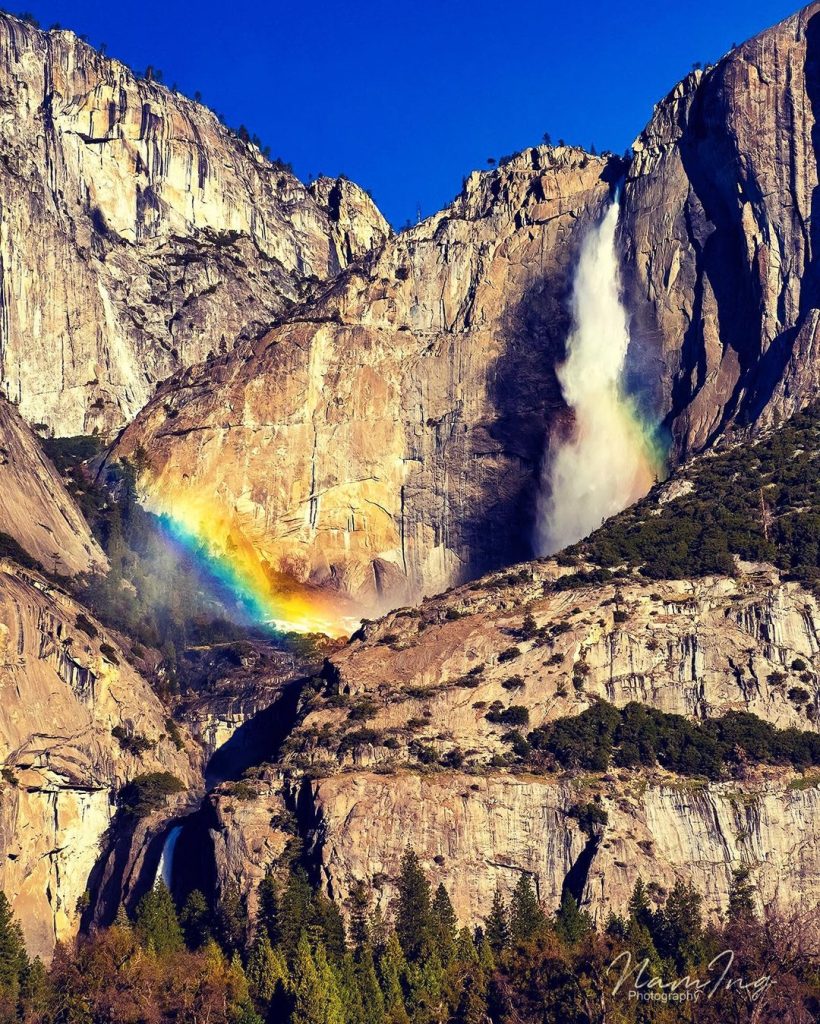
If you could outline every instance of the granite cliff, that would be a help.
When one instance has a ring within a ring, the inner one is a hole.
[[[0,532],[14,539],[24,552],[50,571],[68,575],[105,569],[106,560],[84,519],[54,468],[43,452],[38,441],[10,403],[0,397]]]
[[[269,162],[256,146],[227,129],[210,110],[100,54],[68,30],[42,32],[8,14],[0,14],[0,282],[0,385],[30,423],[41,423],[60,435],[111,431],[129,420],[152,395],[155,385],[174,371],[265,330],[313,281],[330,277],[370,245],[382,242],[390,230],[370,199],[351,182],[321,182],[312,193],[284,165]]]
[[[817,394],[816,328],[819,307],[811,213],[818,184],[815,130],[820,6],[814,4],[683,81],[656,109],[629,162],[598,158],[568,148],[534,148],[468,179],[455,203],[350,268],[266,336],[169,380],[125,433],[115,454],[149,451],[149,467],[143,479],[148,505],[162,510],[183,499],[221,509],[230,533],[242,534],[274,570],[355,595],[364,608],[383,609],[530,555],[534,498],[543,461],[571,424],[554,374],[567,338],[567,286],[579,242],[623,177],[620,241],[626,301],[633,321],[627,376],[649,419],[670,431],[672,462],[730,432],[778,423]]]
[[[31,951],[49,957],[56,941],[72,937],[89,902],[89,879],[108,842],[120,790],[128,781],[155,771],[171,772],[182,783],[180,795],[172,798],[172,805],[185,805],[185,790],[199,786],[202,756],[183,731],[174,741],[167,726],[167,712],[146,681],[131,667],[119,643],[85,609],[38,574],[5,561],[0,562],[0,754],[3,780],[0,807],[0,884],[20,919]],[[165,812],[158,808],[150,822],[154,834],[162,831]]]

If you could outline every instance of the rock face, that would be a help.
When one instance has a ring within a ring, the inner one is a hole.
[[[148,400],[156,383],[178,369],[264,330],[313,278],[326,279],[388,231],[368,196],[346,181],[338,204],[322,207],[286,167],[269,163],[254,145],[241,141],[207,109],[160,85],[140,79],[119,62],[105,58],[68,31],[41,32],[4,13],[0,25],[0,385],[30,422],[43,423],[59,434],[104,432],[124,424]]]
[[[432,592],[485,568],[528,555],[535,485],[548,427],[561,403],[555,372],[568,322],[564,301],[575,246],[610,194],[610,165],[578,150],[540,148],[529,150],[492,173],[474,174],[450,208],[390,241],[339,277],[321,296],[263,338],[170,381],[125,434],[114,455],[130,455],[139,444],[149,453],[146,502],[159,512],[196,504],[227,519],[222,549],[244,537],[276,571],[355,594],[365,607],[376,609],[422,591]]]
[[[630,295],[642,371],[661,375],[661,386],[655,396],[669,420],[680,452],[699,449],[730,425],[766,424],[783,419],[817,393],[820,377],[816,335],[820,305],[819,248],[815,213],[820,145],[816,123],[820,98],[820,4],[812,3],[794,16],[732,51],[711,69],[694,72],[657,106],[651,122],[635,143],[635,156],[625,184],[623,233],[633,282]]]
[[[525,571],[525,580],[495,578],[423,604],[419,614],[397,612],[366,628],[366,639],[355,640],[330,660],[326,673],[343,699],[328,707],[318,701],[299,727],[314,758],[322,759],[342,746],[344,764],[413,761],[412,747],[431,744],[440,755],[476,748],[476,765],[486,765],[487,757],[507,749],[501,738],[508,728],[486,718],[493,705],[526,707],[531,729],[562,716],[577,715],[601,698],[621,707],[634,700],[667,712],[702,720],[735,710],[748,711],[782,728],[814,729],[820,721],[820,613],[815,597],[798,584],[782,582],[775,571],[754,576],[651,583],[628,580],[615,584],[552,592],[555,565],[547,563]],[[361,726],[354,709],[367,700],[366,726],[395,741],[391,746],[342,743],[344,735]],[[788,694],[792,687],[806,687],[806,699],[791,700]],[[528,636],[524,617],[532,619]]]
[[[43,453],[38,442],[10,404],[0,397],[0,532],[8,534],[31,556],[49,570],[56,570],[63,575],[105,569],[107,562],[84,519],[66,490],[57,472]]]
[[[715,577],[692,581],[641,581],[638,577],[603,586],[555,589],[564,569],[546,561],[486,579],[364,627],[363,635],[329,658],[324,673],[330,689],[305,699],[276,767],[251,772],[241,793],[226,784],[213,794],[215,858],[220,884],[238,882],[248,895],[298,831],[318,879],[343,905],[357,880],[376,886],[384,909],[390,904],[403,850],[412,844],[435,882],[444,881],[462,922],[481,923],[497,887],[509,894],[521,872],[530,873],[547,908],[556,908],[565,886],[600,920],[625,908],[638,875],[667,891],[680,877],[702,890],[709,914],[725,910],[734,868],[750,867],[762,902],[812,905],[820,900],[820,858],[817,851],[820,774],[749,768],[741,781],[709,783],[653,769],[607,773],[554,772],[510,764],[508,730],[491,712],[525,707],[530,728],[580,713],[602,698],[620,706],[632,701],[696,719],[747,710],[783,728],[817,729],[820,694],[820,612],[813,594],[773,572],[749,567],[735,579]],[[593,800],[609,820],[585,833],[572,810]]]
[[[3,765],[2,800],[0,804],[0,883],[21,922],[30,951],[48,957],[56,941],[70,937],[76,932],[90,875],[101,852],[101,843],[116,810],[115,793],[126,781],[149,771],[171,771],[187,787],[195,787],[201,770],[198,752],[190,745],[180,751],[167,735],[163,707],[148,685],[128,664],[114,640],[76,602],[49,586],[41,576],[0,561],[0,759]],[[111,732],[118,727],[124,736],[143,737],[148,746],[140,755],[128,751]]]
[[[372,249],[378,248],[391,234],[390,228],[370,196],[346,178],[333,178],[321,177],[309,185],[309,192],[318,205],[327,215],[331,231],[331,238],[337,254],[340,268],[352,263]]]
[[[508,898],[522,872],[530,876],[547,911],[557,910],[569,874],[577,865],[577,896],[601,926],[611,912],[624,913],[638,876],[668,892],[679,878],[691,881],[704,896],[704,911],[710,915],[726,909],[733,868],[749,866],[763,904],[790,907],[816,902],[820,886],[820,859],[815,848],[819,837],[820,779],[807,789],[791,788],[792,780],[772,778],[749,784],[694,785],[590,780],[582,784],[533,777],[404,774],[393,777],[365,774],[335,776],[314,784],[317,825],[312,833],[321,876],[333,896],[344,904],[355,881],[376,882],[384,910],[395,895],[401,857],[410,841],[434,884],[446,884],[460,922],[478,924],[488,916],[497,887]],[[595,795],[610,819],[591,840],[567,812]]]
[[[620,236],[633,337],[628,372],[652,416],[672,429],[674,459],[705,446],[726,430],[775,423],[818,392],[817,322],[820,298],[813,205],[818,183],[815,114],[820,98],[820,5],[815,4],[728,54],[714,68],[692,74],[659,104],[628,166],[563,149],[526,151],[492,173],[471,176],[453,206],[393,240],[262,339],[173,381],[155,398],[122,442],[126,454],[142,443],[151,455],[148,502],[166,510],[182,496],[200,505],[215,504],[274,570],[353,593],[376,610],[529,555],[534,490],[551,438],[560,437],[568,421],[554,374],[567,331],[566,282],[579,238],[609,196],[609,184],[625,174]],[[314,193],[338,213],[338,230],[349,220],[328,183],[318,183]]]

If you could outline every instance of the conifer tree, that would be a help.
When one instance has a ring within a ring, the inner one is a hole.
[[[231,881],[224,888],[220,896],[217,915],[219,938],[224,949],[231,953],[244,951],[247,933],[247,916],[245,902],[236,883]]]
[[[6,894],[0,891],[0,1004],[13,1012],[20,997],[21,979],[28,967],[28,959],[20,926],[14,916]]]
[[[338,971],[338,986],[346,1024],[365,1024],[365,1008],[354,957],[349,951],[344,956]]]
[[[182,928],[186,944],[190,950],[199,949],[212,938],[211,917],[210,910],[204,895],[200,890],[193,890],[187,897],[179,916],[180,924]]]
[[[252,995],[260,1004],[269,1005],[280,986],[284,986],[287,978],[287,969],[282,955],[273,949],[266,929],[260,928],[257,932],[250,952],[246,974]]]
[[[652,913],[646,888],[640,875],[635,884],[628,906],[630,917],[646,927],[650,927],[652,922]]]
[[[321,1024],[345,1024],[345,1014],[337,976],[327,957],[327,953],[323,944],[319,943],[316,947],[314,957],[317,976],[324,1000],[323,1015],[321,1019]]]
[[[667,898],[662,919],[661,931],[665,947],[662,952],[668,956],[674,957],[679,969],[684,970],[698,959],[702,952],[702,931],[701,898],[693,886],[678,880],[673,887]]]
[[[302,933],[306,932],[316,938],[315,911],[313,892],[306,875],[301,867],[297,867],[289,875],[287,884],[281,896],[280,907],[280,931],[283,948],[288,956],[293,956],[298,946]]]
[[[489,977],[495,967],[495,957],[487,936],[484,935],[478,947],[479,965],[485,976]]]
[[[403,983],[407,973],[407,962],[401,945],[395,932],[390,932],[384,950],[379,959],[378,968],[379,979],[384,999],[386,1019],[392,1024],[405,1024],[409,1020],[405,1007]]]
[[[499,889],[496,889],[490,914],[486,922],[486,936],[494,953],[499,953],[509,945],[510,935],[509,920],[507,908]]]
[[[513,892],[510,915],[510,930],[511,938],[518,943],[528,941],[536,936],[543,928],[546,922],[544,914],[538,901],[529,875],[522,873]]]
[[[565,889],[562,895],[562,901],[556,919],[556,929],[560,937],[570,946],[574,945],[592,930],[592,922],[589,916],[585,911],[581,911],[575,898]]]
[[[290,1024],[326,1024],[326,1000],[321,984],[306,932],[303,931],[298,941],[292,969],[291,982],[293,997],[293,1008]]]
[[[431,920],[430,939],[443,965],[449,965],[455,954],[457,931],[457,919],[449,895],[443,884],[438,885],[431,906]]]
[[[351,887],[350,900],[350,937],[354,950],[359,951],[370,943],[370,924],[369,920],[370,896],[366,884],[361,880],[356,880]]]
[[[142,898],[137,906],[135,924],[137,935],[144,946],[154,950],[160,957],[181,950],[184,945],[183,936],[172,897],[166,885],[159,880]]]
[[[456,941],[455,958],[459,964],[469,966],[479,966],[479,953],[469,929],[465,927],[459,930]]]
[[[431,909],[430,884],[421,867],[416,853],[408,847],[403,856],[398,884],[398,904],[396,916],[396,933],[404,952],[408,959],[418,958],[428,942],[431,924]]]
[[[437,951],[433,949],[415,962],[411,962],[408,969],[409,1002],[414,1009],[414,1019],[431,1022],[440,1020],[444,1015],[445,983],[445,971]]]
[[[359,952],[356,966],[358,982],[364,1009],[364,1024],[384,1024],[385,1016],[385,1001],[379,983],[375,967],[372,951],[369,946],[364,946]]]
[[[338,907],[333,901],[320,892],[315,896],[314,901],[316,923],[323,944],[330,960],[336,964],[340,964],[346,954],[346,938],[344,922]]]
[[[733,878],[729,893],[727,919],[732,922],[756,917],[755,888],[750,881],[750,872],[748,868],[742,867],[733,871]]]
[[[452,1019],[454,1024],[484,1024],[487,1020],[487,1008],[484,987],[476,976],[468,976],[462,989],[457,1009]]]
[[[256,918],[257,929],[262,928],[267,932],[271,945],[275,945],[281,940],[281,936],[279,924],[280,920],[280,911],[277,885],[272,872],[268,871],[259,884],[258,889],[258,908]]]

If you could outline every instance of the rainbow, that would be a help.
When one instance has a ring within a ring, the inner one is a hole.
[[[221,507],[212,499],[201,496],[175,494],[173,500],[158,500],[158,494],[149,492],[145,504],[154,513],[163,532],[191,558],[198,567],[231,594],[250,620],[280,632],[319,633],[334,637],[348,636],[359,626],[361,618],[352,602],[320,588],[300,583],[286,574],[273,569],[246,535],[235,515]]]

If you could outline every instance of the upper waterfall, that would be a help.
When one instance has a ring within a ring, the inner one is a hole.
[[[616,239],[620,204],[613,199],[600,223],[586,236],[576,269],[572,298],[573,328],[566,343],[566,360],[557,371],[564,399],[574,414],[573,432],[545,455],[535,537],[537,553],[545,555],[558,551],[588,535],[606,519],[643,496],[662,470],[663,460],[649,430],[641,421],[634,403],[625,393],[623,383],[625,362],[630,339],[628,315],[621,298],[621,281]]]

